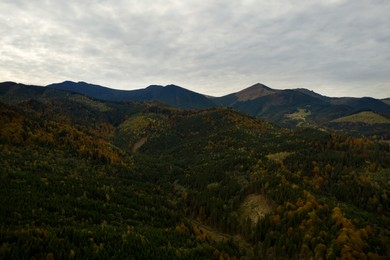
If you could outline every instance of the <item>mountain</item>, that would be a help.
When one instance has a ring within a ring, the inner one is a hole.
[[[258,83],[256,84],[251,86],[241,91],[217,98],[212,98],[217,104],[232,107],[230,106],[234,106],[235,103],[239,102],[243,102],[247,101],[254,100],[261,97],[277,93],[279,91],[270,88],[262,84]]]
[[[40,86],[28,85],[12,82],[4,82],[0,83],[0,94],[3,98],[8,96],[10,99],[15,98],[19,99],[23,98],[27,98],[28,99],[37,95],[41,95],[45,90],[45,88]]]
[[[374,111],[387,114],[390,114],[390,106],[379,100],[367,97],[363,98],[332,98],[321,95],[306,89],[275,90],[258,83],[242,91],[217,98],[213,98],[214,103],[224,106],[228,106],[257,117],[270,121],[279,125],[292,128],[305,126],[316,127],[321,126],[337,118],[363,111]]]
[[[289,130],[232,109],[224,107],[190,110],[179,109],[156,102],[119,102],[103,101],[76,93],[13,83],[0,84],[0,259],[90,259],[292,259],[309,258],[378,259],[390,256],[389,203],[390,148],[387,143],[341,135],[311,128]],[[294,104],[311,101],[310,96],[294,91],[286,92],[275,101],[275,105]],[[309,110],[300,110],[289,115],[294,118],[309,114]],[[256,98],[268,98],[276,94]]]
[[[101,100],[112,101],[148,101],[152,100],[159,101],[168,105],[181,108],[205,108],[214,106],[214,104],[207,98],[205,96],[174,85],[161,86],[157,85],[152,85],[144,89],[132,90],[131,91],[117,90],[104,87],[83,82],[77,82],[66,81],[61,83],[51,84],[47,86],[49,88],[78,93]]]
[[[70,81],[65,81],[61,83],[50,84],[46,87],[49,88],[65,91],[77,93],[85,95],[97,99],[111,101],[123,101],[124,97],[123,96],[127,91],[116,90],[98,85],[86,83],[87,82],[78,82],[78,83]]]

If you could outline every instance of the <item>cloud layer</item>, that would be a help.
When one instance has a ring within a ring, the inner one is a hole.
[[[240,90],[257,82],[263,83],[274,88],[307,88],[328,96],[361,96],[390,97],[390,2],[386,0],[326,0],[319,1],[303,0],[296,4],[286,0],[271,1],[231,0],[202,1],[122,0],[47,1],[41,0],[2,0],[0,4],[0,63],[0,81],[11,80],[31,84],[46,84],[66,80],[85,81],[116,88],[129,89],[141,88],[151,84],[176,84],[199,92],[217,96]]]

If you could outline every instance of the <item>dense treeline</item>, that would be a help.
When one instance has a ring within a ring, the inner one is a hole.
[[[186,221],[177,209],[175,202],[165,199],[170,196],[163,190],[144,179],[141,173],[122,166],[117,166],[73,156],[69,152],[36,146],[27,147],[14,147],[7,145],[1,145],[1,195],[1,228],[0,237],[3,244],[0,253],[2,258],[28,258],[33,257],[44,258],[52,253],[56,258],[105,258],[109,256],[143,258],[173,258],[180,255],[184,258],[215,257],[224,254],[223,245],[197,241],[191,231],[191,224]],[[231,252],[236,255],[238,251],[233,248]]]
[[[288,134],[265,124],[266,131],[258,131],[253,125],[244,130],[242,125],[236,126],[230,121],[226,120],[226,114],[234,114],[233,110],[221,110],[219,116],[225,121],[229,121],[231,128],[213,128],[209,131],[216,133],[212,140],[205,138],[202,129],[210,128],[207,117],[213,117],[212,112],[202,114],[207,118],[200,120],[197,116],[189,122],[185,120],[183,128],[191,134],[191,139],[187,135],[183,138],[170,132],[164,137],[159,137],[171,146],[171,156],[163,161],[174,161],[182,169],[176,171],[176,189],[181,194],[186,206],[185,213],[227,233],[240,233],[255,245],[255,253],[264,257],[280,257],[305,256],[335,258],[342,256],[360,258],[364,256],[388,255],[389,233],[386,228],[389,223],[387,216],[389,208],[388,194],[389,186],[388,179],[389,145],[358,138],[351,138],[309,129]],[[252,193],[261,193],[277,203],[276,214],[271,215],[256,224],[240,220],[238,209],[246,196]],[[144,148],[145,152],[160,153],[159,146],[149,142]],[[278,153],[286,154],[285,158],[278,159]],[[341,226],[336,215],[345,222]],[[355,247],[355,238],[362,245]],[[191,156],[194,150],[199,151],[195,156]],[[345,216],[344,211],[350,215]]]
[[[143,148],[145,153],[158,154],[162,152],[161,147],[171,147],[162,156],[164,161],[177,166],[176,175],[171,178],[176,181],[176,192],[180,194],[185,204],[185,214],[230,234],[241,234],[255,246],[254,255],[260,257],[304,257],[327,258],[348,257],[361,258],[388,255],[389,233],[386,227],[390,224],[387,216],[389,212],[389,184],[388,179],[389,145],[360,138],[352,138],[310,129],[289,133],[266,124],[251,125],[247,127],[242,123],[235,124],[231,117],[238,116],[234,111],[221,109],[218,115],[228,126],[223,128],[217,125],[210,124],[211,119],[217,121],[213,116],[214,111],[201,113],[190,118],[177,121],[177,128],[183,127],[179,134],[169,134],[147,144]],[[275,212],[256,223],[241,218],[238,208],[247,195],[253,193],[264,194],[268,199],[275,202]],[[182,137],[183,130],[189,133]],[[164,145],[157,144],[163,139]],[[216,134],[211,136],[206,131]]]
[[[245,255],[249,258],[372,258],[389,255],[389,180],[390,150],[387,144],[309,129],[292,132],[225,108],[196,111],[175,110],[156,103],[106,103],[75,95],[60,96],[57,92],[55,96],[45,96],[29,100],[12,99],[8,104],[0,104],[0,186],[0,258],[109,258],[161,259],[238,258]],[[258,198],[257,205],[267,204],[269,208],[247,209],[247,198]]]

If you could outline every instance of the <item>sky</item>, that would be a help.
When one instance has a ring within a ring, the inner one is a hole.
[[[46,85],[67,80],[88,82],[118,89],[138,89],[154,84],[162,85],[173,84],[207,95],[220,96],[239,91],[256,83],[262,83],[274,89],[306,88],[327,96],[369,96],[379,98],[390,97],[390,0],[384,0],[256,0],[211,0],[207,1],[191,0],[26,0],[0,0],[0,81],[14,81],[27,84]]]

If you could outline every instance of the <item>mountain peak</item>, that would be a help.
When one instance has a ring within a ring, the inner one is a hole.
[[[170,85],[166,85],[165,88],[170,89],[185,89],[181,87],[173,84],[168,84]]]
[[[147,87],[145,88],[149,90],[154,90],[161,89],[164,87],[160,85],[150,85]]]
[[[260,97],[269,95],[274,94],[278,91],[273,89],[272,89],[260,83],[257,83],[243,90],[236,93],[235,94],[235,95],[238,99],[238,101],[245,101],[252,100],[256,99]]]
[[[261,83],[257,83],[253,85],[248,88],[259,88],[263,89],[274,90],[269,87]]]

